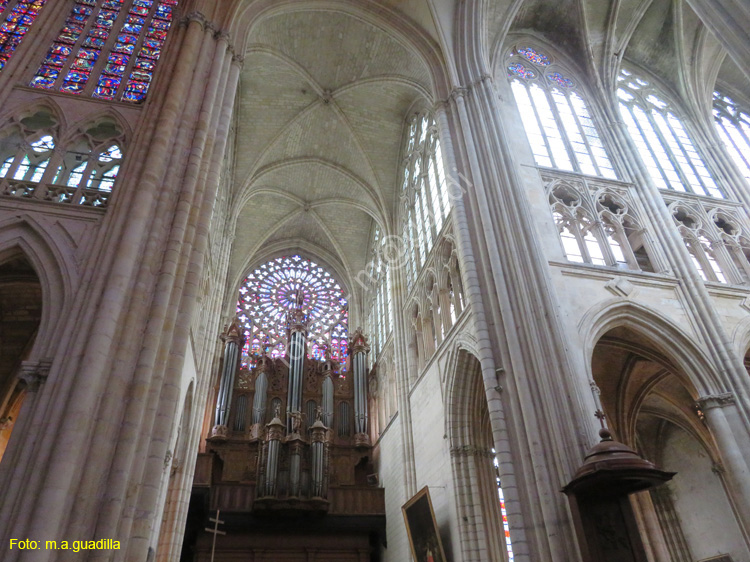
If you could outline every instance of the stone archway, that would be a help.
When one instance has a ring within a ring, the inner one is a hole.
[[[602,408],[607,417],[607,423],[617,439],[625,443],[665,470],[677,472],[673,480],[663,487],[632,496],[649,560],[656,562],[687,562],[724,554],[740,560],[747,547],[730,498],[719,451],[703,415],[696,405],[699,395],[688,376],[658,343],[634,329],[622,326],[610,329],[596,343],[592,357],[592,376],[600,392]]]
[[[41,318],[42,304],[42,293],[40,281],[34,269],[21,252],[6,259],[0,266],[0,461],[3,457],[26,394],[26,384],[19,376],[23,361],[27,359],[36,337]]]

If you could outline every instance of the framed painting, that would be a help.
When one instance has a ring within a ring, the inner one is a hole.
[[[421,490],[402,507],[402,511],[404,518],[414,562],[447,562],[440,537],[429,493],[428,487],[426,486]]]

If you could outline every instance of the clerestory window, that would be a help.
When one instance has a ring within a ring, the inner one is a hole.
[[[393,315],[391,301],[391,280],[390,265],[388,261],[388,247],[386,237],[381,234],[380,227],[376,225],[373,234],[370,253],[370,260],[367,266],[367,278],[369,282],[364,287],[365,303],[368,303],[366,326],[370,337],[371,355],[371,360],[375,361],[379,356],[385,343],[393,329]]]
[[[746,179],[750,182],[750,114],[741,108],[729,97],[715,90],[713,97],[713,113],[717,130],[730,155]]]
[[[130,3],[123,0],[76,0],[58,36],[54,41],[31,82],[32,87],[59,91],[65,93],[90,95],[96,98],[137,103],[144,101],[150,86],[162,48],[173,20],[173,13],[179,0],[134,0]]]
[[[537,165],[552,168],[613,179],[617,177],[580,90],[574,80],[557,67],[547,55],[527,45],[513,50],[508,60],[507,70],[515,100],[521,114],[523,126]]]
[[[0,0],[0,16],[3,20],[0,30],[0,71],[4,68],[13,55],[43,7],[47,0]]]
[[[618,78],[619,84],[617,93],[621,115],[653,182],[659,188],[692,193],[718,198],[724,197],[707,165],[695,146],[688,132],[671,103],[665,98],[661,92],[648,81],[623,68]]]
[[[402,211],[401,215],[407,285],[411,288],[446,221],[451,209],[450,197],[444,171],[442,154],[436,125],[433,116],[427,113],[421,113],[412,117],[408,124],[402,187]]]

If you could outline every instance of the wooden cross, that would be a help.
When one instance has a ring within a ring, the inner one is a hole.
[[[606,428],[605,427],[605,420],[606,416],[605,415],[601,409],[597,409],[595,413],[595,418],[599,419],[602,429]]]
[[[209,518],[209,521],[214,523],[213,529],[206,527],[205,530],[213,535],[212,544],[211,558],[211,562],[214,562],[214,558],[216,538],[217,535],[226,535],[226,532],[218,530],[219,523],[223,525],[224,521],[219,519],[220,510],[217,509],[215,518]]]

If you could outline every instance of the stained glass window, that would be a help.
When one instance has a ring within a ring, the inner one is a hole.
[[[503,524],[503,528],[509,562],[514,562],[514,556],[509,526],[505,504],[504,494],[502,489],[497,456],[495,449],[492,449],[493,459],[493,464],[495,471],[496,484],[497,488],[500,507]]]
[[[518,48],[516,52],[521,56],[531,62],[539,66],[548,66],[551,62],[549,58],[544,54],[530,47],[521,47],[523,48]]]
[[[10,59],[46,2],[46,0],[17,0],[17,2],[5,17],[4,21],[0,27],[0,70],[4,67]],[[9,0],[2,0],[0,3],[0,14],[4,13],[9,4]]]
[[[90,94],[97,98],[111,100],[115,99],[135,103],[142,102],[146,97],[163,45],[172,22],[172,13],[179,0],[134,0],[128,8],[123,0],[77,0],[57,38],[52,45],[30,85],[37,88],[53,89],[72,94]]]
[[[412,118],[407,131],[407,149],[402,187],[402,198],[404,209],[402,216],[403,240],[407,270],[407,282],[410,287],[421,269],[450,212],[450,203],[447,183],[444,174],[442,153],[434,120],[430,114],[417,114]]]
[[[723,95],[719,92],[714,92],[713,99],[713,112],[717,130],[730,155],[746,179],[750,181],[750,113],[741,109],[730,97]]]
[[[650,83],[624,68],[618,78],[619,83],[618,92],[620,113],[652,180],[658,188],[685,191],[717,198],[724,198],[707,166],[692,141],[688,133],[670,105]]]
[[[526,47],[513,52],[507,67],[513,93],[521,114],[525,131],[537,165],[616,179],[616,175],[586,104],[571,79],[552,67],[548,68],[552,63],[546,55]],[[527,67],[528,63],[535,64],[539,75],[546,76],[546,80],[537,78],[537,72]],[[526,59],[527,63],[513,62],[518,55]]]
[[[243,352],[243,363],[248,364],[253,361],[253,356],[265,349],[272,357],[285,357],[287,341],[287,315],[295,306],[300,291],[303,303],[302,308],[307,317],[308,325],[308,357],[322,361],[328,348],[332,357],[344,370],[347,355],[348,309],[342,288],[326,270],[312,261],[297,255],[280,257],[263,264],[248,275],[241,286],[236,313],[243,324],[246,343]]]

